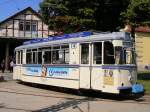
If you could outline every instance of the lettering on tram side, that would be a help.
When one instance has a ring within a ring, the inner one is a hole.
[[[113,70],[111,70],[105,69],[104,72],[104,85],[114,85],[114,79],[113,74]]]
[[[61,77],[62,78],[63,77],[64,78],[69,76],[69,68],[52,68],[54,67],[51,68],[44,66],[40,67],[26,67],[25,69],[25,73],[24,74],[32,76],[36,76],[47,77]]]
[[[69,68],[48,68],[48,76],[53,77],[65,77],[69,75]]]

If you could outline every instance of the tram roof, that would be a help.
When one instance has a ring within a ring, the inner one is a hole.
[[[31,48],[38,47],[45,46],[53,44],[73,43],[82,42],[88,42],[97,41],[114,40],[131,40],[129,33],[125,32],[111,32],[113,33],[109,32],[95,33],[94,33],[87,31],[83,31],[85,32],[80,32],[68,34],[65,34],[61,36],[50,36],[47,38],[42,38],[42,39],[40,38],[34,39],[27,41],[24,42],[23,45],[20,46],[16,48],[17,49],[15,50],[20,49],[31,47]]]

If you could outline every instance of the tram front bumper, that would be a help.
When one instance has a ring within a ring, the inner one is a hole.
[[[144,93],[144,89],[143,85],[139,84],[135,84],[129,87],[119,87],[116,89],[120,90],[120,93],[125,93],[138,94],[143,94]]]
[[[144,88],[142,84],[134,84],[132,87],[132,92],[133,94],[144,93]]]

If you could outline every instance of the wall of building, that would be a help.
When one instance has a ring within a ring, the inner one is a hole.
[[[49,30],[48,31],[48,27],[37,14],[34,13],[30,10],[26,10],[25,12],[19,13],[0,23],[0,41],[1,45],[0,48],[3,49],[3,53],[1,53],[0,58],[0,62],[1,64],[2,60],[5,60],[5,67],[8,71],[9,67],[9,62],[13,59],[14,55],[14,51],[15,47],[21,45],[22,43],[23,42],[29,39],[38,38],[46,38],[50,35],[53,35],[53,32]]]
[[[53,33],[53,32],[48,30],[48,26],[36,15],[31,12],[32,11],[27,11],[26,13],[19,15],[8,21],[3,23],[3,24],[0,25],[0,37],[7,38],[24,38],[28,39],[35,38],[45,38],[49,36],[47,35],[52,35]],[[36,25],[36,30],[34,31],[30,28],[32,30],[28,31],[25,28],[24,30],[20,30],[20,25],[21,21],[25,26],[27,22],[29,22],[31,26],[30,27],[32,27],[33,24]]]
[[[137,59],[138,70],[140,71],[147,70],[149,69],[150,71],[150,32],[148,33],[140,32],[136,32],[136,37],[135,41],[136,45],[135,43],[136,47]]]

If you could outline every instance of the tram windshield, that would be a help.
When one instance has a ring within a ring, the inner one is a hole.
[[[128,64],[135,64],[136,60],[135,59],[135,54],[133,49],[131,48],[124,48],[125,59],[125,63]]]
[[[114,46],[112,42],[110,41],[105,41],[104,44],[104,51],[102,54],[102,42],[97,42],[93,43],[93,64],[103,64],[101,63],[106,64],[135,64],[135,58],[134,58],[135,56],[132,48],[130,47]],[[84,60],[87,59],[88,59],[88,57],[89,53],[87,52],[86,52],[84,53],[83,51],[89,51],[88,44],[86,44],[88,45],[84,47],[86,48],[83,48],[82,53],[81,53]],[[85,59],[85,57],[83,57],[84,55],[85,56],[85,53],[87,54]],[[102,59],[102,55],[103,53],[103,57]],[[87,60],[86,62],[88,63]],[[84,64],[86,63],[81,63]]]
[[[132,48],[128,48],[118,47],[119,46],[115,47],[115,57],[114,55],[115,59],[115,64],[135,64],[135,58],[134,53]]]

